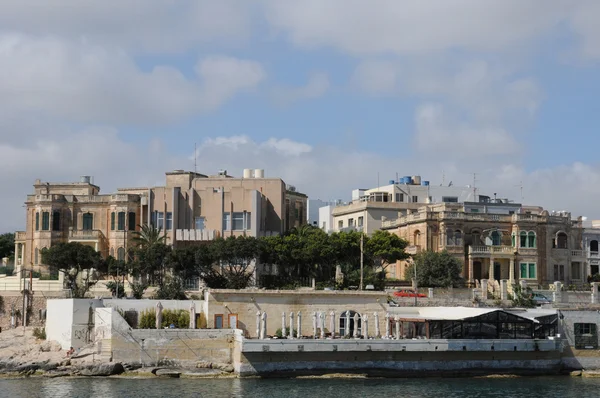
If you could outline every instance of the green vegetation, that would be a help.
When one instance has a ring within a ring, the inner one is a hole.
[[[509,298],[513,307],[526,308],[534,308],[536,305],[533,299],[533,293],[532,289],[528,286],[525,290],[519,285],[515,285],[513,288],[513,294]]]
[[[0,274],[6,274],[6,276],[12,276],[14,273],[14,268],[12,267],[3,266],[1,267],[0,268]]]
[[[118,290],[118,294],[117,298],[122,298],[126,296],[123,283],[119,281],[119,282],[114,281],[110,281],[106,283],[107,290],[108,288],[114,298],[117,294]]]
[[[275,336],[279,338],[283,338],[282,328],[278,328],[275,333]],[[285,328],[286,334],[286,336],[289,337],[290,335],[290,328],[288,327]],[[293,333],[293,337],[297,337],[297,330],[294,330]]]
[[[413,263],[407,269],[405,274],[408,279],[412,279],[416,268],[417,282],[419,286],[436,287],[448,287],[457,285],[461,280],[460,274],[462,266],[459,260],[445,251],[439,252],[425,251],[417,254],[413,258]]]
[[[177,329],[185,329],[189,328],[190,318],[189,312],[184,310],[169,310],[167,309],[162,311],[162,317],[161,328],[169,327],[172,323]],[[154,308],[149,308],[149,309],[142,311],[139,316],[138,329],[156,329],[156,314]]]
[[[32,333],[35,338],[39,340],[46,340],[46,335],[45,328],[37,327],[35,328],[34,328]]]
[[[99,274],[106,271],[106,263],[102,258],[99,252],[95,251],[93,247],[76,242],[60,243],[53,246],[49,249],[42,249],[42,262],[50,267],[51,271],[57,271],[62,272],[65,276],[65,280],[71,292],[73,298],[83,298],[90,288],[98,282]]]
[[[15,238],[15,233],[5,233],[0,235],[0,259],[7,257],[14,261]]]

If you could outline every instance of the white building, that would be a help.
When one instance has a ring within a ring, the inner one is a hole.
[[[331,206],[335,207],[336,203],[342,202],[340,201],[324,201],[320,199],[308,199],[307,204],[307,224],[315,226],[321,226],[320,219],[320,209],[323,207]]]

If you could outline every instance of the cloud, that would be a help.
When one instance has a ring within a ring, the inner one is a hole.
[[[251,36],[252,26],[252,13],[250,4],[233,0],[187,0],[173,1],[151,0],[128,0],[116,2],[65,0],[57,0],[50,2],[40,2],[36,0],[3,0],[0,6],[0,29],[5,32],[13,31],[35,36],[46,35],[68,40],[77,39],[95,45],[111,47],[118,46],[134,53],[145,53],[158,54],[183,52],[197,47],[217,44],[226,45],[235,45],[246,40]]]
[[[276,150],[280,154],[292,156],[298,156],[302,154],[311,152],[312,148],[310,145],[303,143],[296,142],[286,138],[280,139],[271,138],[261,145],[265,147]]]
[[[273,98],[276,103],[284,105],[288,105],[294,102],[317,98],[322,96],[329,90],[330,84],[327,74],[323,73],[314,73],[311,74],[307,83],[305,86],[297,87],[279,87],[273,90]]]
[[[192,78],[185,77],[178,69],[168,66],[157,66],[149,71],[142,71],[127,53],[115,48],[93,46],[83,43],[52,38],[38,38],[14,34],[0,36],[0,62],[3,66],[3,72],[0,76],[0,104],[6,113],[35,113],[37,117],[47,117],[80,122],[98,123],[149,124],[173,121],[196,113],[214,110],[240,92],[256,87],[266,76],[261,64],[253,61],[221,56],[211,56],[201,59],[196,67],[197,75]]]

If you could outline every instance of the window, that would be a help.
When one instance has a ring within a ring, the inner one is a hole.
[[[52,230],[55,231],[59,231],[60,229],[60,213],[59,211],[55,211],[54,213],[53,211],[52,226]]]
[[[358,227],[363,227],[363,216],[359,216],[361,217],[358,217]]]
[[[195,217],[195,229],[197,230],[201,230],[205,229],[205,217]]]
[[[229,212],[225,212],[224,214],[223,212],[223,224],[222,229],[225,230],[231,230],[231,215]]]
[[[160,229],[164,229],[164,212],[156,212],[156,218],[157,224],[156,222],[156,227]]]
[[[520,279],[536,279],[536,269],[537,271],[536,263],[521,263],[520,266]]]
[[[452,229],[447,229],[446,232],[446,245],[449,246],[454,246],[454,234]]]
[[[556,265],[555,263],[554,268],[554,281],[560,281],[564,280],[564,272],[565,266],[563,265]]]
[[[111,230],[115,231],[115,212],[112,212],[111,215]]]
[[[235,212],[233,213],[232,222],[232,229],[235,230],[244,230],[244,213],[240,212]]]
[[[559,232],[556,236],[554,247],[560,249],[567,249],[568,247],[568,239],[566,233],[562,232]]]
[[[458,203],[458,197],[449,197],[443,196],[442,198],[442,202],[449,203]]]
[[[400,202],[404,202],[404,195],[405,194],[401,193],[397,195],[399,195],[399,200],[396,201]]]
[[[519,247],[523,248],[527,248],[527,232],[523,231],[521,231],[520,234],[520,245]]]
[[[495,246],[500,246],[501,244],[501,233],[498,231],[494,231],[491,233],[492,245]]]
[[[35,217],[35,230],[38,231],[40,226],[40,217],[39,212],[36,212]]]
[[[581,263],[579,262],[573,262],[571,265],[571,278],[575,280],[580,280],[581,278]]]
[[[590,251],[593,252],[598,252],[599,245],[597,240],[592,240],[590,243]]]
[[[535,232],[531,231],[528,234],[528,247],[531,248],[536,248],[536,236]]]
[[[414,195],[416,196],[412,196],[412,202],[414,203],[418,203],[418,196]]]
[[[348,221],[348,227],[353,227],[354,225],[354,220],[353,218],[349,218]]]
[[[119,247],[117,251],[117,260],[120,261],[125,261],[125,249],[123,247]]]
[[[575,347],[577,349],[598,349],[597,325],[594,323],[574,323]]]
[[[125,229],[125,212],[119,212],[117,216],[117,229],[120,231],[124,231]]]
[[[166,215],[166,230],[172,230],[173,224],[173,216],[172,212],[167,212]]]
[[[511,237],[512,247],[516,247],[516,234],[513,232]]]
[[[48,212],[43,212],[42,215],[42,230],[46,231],[50,230],[50,213]]]
[[[475,208],[471,208],[470,211],[472,213],[479,213],[479,209]]]
[[[343,220],[339,220],[338,223],[338,229],[342,229],[343,227]]]
[[[82,218],[83,222],[83,230],[92,230],[93,228],[93,214],[91,213],[84,213]]]
[[[136,213],[134,212],[129,212],[128,227],[129,230],[131,231],[135,231],[136,229]]]

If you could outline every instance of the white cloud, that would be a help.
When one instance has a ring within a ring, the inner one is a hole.
[[[321,97],[328,91],[330,84],[327,74],[320,72],[311,74],[306,85],[298,87],[278,87],[273,90],[273,98],[276,103],[283,105],[288,105],[294,102]]]
[[[312,147],[307,144],[294,141],[286,138],[280,139],[270,138],[269,140],[262,144],[265,147],[276,150],[279,154],[293,156],[298,156],[302,154],[307,153],[312,151]]]
[[[234,0],[181,0],[177,1],[147,0],[100,1],[56,0],[49,2],[33,0],[3,0],[0,4],[0,27],[3,32],[13,31],[33,35],[48,35],[70,40],[77,39],[96,45],[121,47],[137,53],[169,53],[182,52],[199,46],[218,43],[235,45],[246,40],[251,34],[251,5]]]
[[[6,113],[15,112],[32,112],[39,116],[63,118],[71,121],[109,123],[131,123],[148,124],[175,120],[196,113],[215,109],[239,92],[253,88],[265,78],[264,70],[258,62],[220,56],[207,57],[199,61],[196,78],[187,78],[179,70],[169,66],[158,66],[147,72],[140,70],[130,56],[122,50],[95,46],[52,38],[36,38],[20,35],[0,35],[0,63],[3,67],[0,77],[0,103]]]
[[[376,95],[383,95],[397,93],[398,76],[401,72],[399,66],[394,63],[389,61],[373,60],[366,60],[358,64],[351,78],[351,84],[355,87],[369,94]]]

